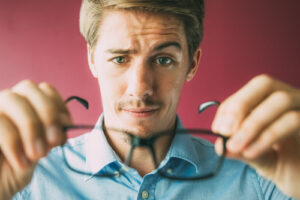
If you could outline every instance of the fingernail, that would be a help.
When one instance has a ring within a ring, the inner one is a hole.
[[[229,141],[228,140],[227,146],[229,150],[233,153],[239,153],[241,150],[243,146],[243,138],[244,134],[241,132],[236,133]]]
[[[35,147],[36,153],[40,156],[46,155],[45,154],[46,152],[45,148],[45,144],[41,139],[37,139],[35,142]]]
[[[57,143],[58,139],[59,140],[61,132],[60,128],[59,128],[56,126],[51,126],[47,128],[46,135],[47,141],[52,144],[55,143]]]
[[[19,158],[21,162],[21,165],[24,167],[28,167],[30,163],[29,161],[23,153],[22,153]]]

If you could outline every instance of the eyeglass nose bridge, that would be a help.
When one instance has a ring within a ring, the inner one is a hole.
[[[131,139],[131,145],[135,147],[148,147],[152,146],[155,141],[158,138],[154,137],[148,138],[143,138],[137,137],[133,135],[130,135]]]
[[[132,158],[133,152],[133,150],[137,147],[147,147],[150,151],[151,153],[154,166],[156,169],[158,166],[158,161],[157,163],[156,153],[153,146],[155,141],[158,137],[156,136],[154,136],[150,138],[143,138],[137,137],[133,135],[130,134],[131,144],[130,152],[129,152],[128,156],[125,161],[125,164],[129,166]]]

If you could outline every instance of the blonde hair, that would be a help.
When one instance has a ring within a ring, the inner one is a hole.
[[[185,33],[188,45],[189,55],[191,61],[195,52],[202,40],[203,36],[204,3],[203,0],[82,0],[82,3],[80,11],[80,31],[86,41],[92,49],[96,46],[99,32],[99,28],[101,24],[102,17],[105,10],[111,8],[131,10],[139,10],[148,12],[157,13],[169,14],[174,16],[183,22],[184,26]]]

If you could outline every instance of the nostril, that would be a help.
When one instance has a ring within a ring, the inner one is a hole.
[[[140,99],[145,99],[153,95],[153,93],[154,93],[152,89],[148,89],[143,91],[139,90],[141,91],[130,92],[129,95],[129,96],[136,97]]]
[[[153,90],[151,89],[149,89],[144,92],[144,96],[152,96],[153,94]]]

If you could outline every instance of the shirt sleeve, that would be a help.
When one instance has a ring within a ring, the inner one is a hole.
[[[15,194],[13,198],[10,200],[23,200],[27,199],[25,200],[29,199],[30,190],[29,189],[29,184],[28,186],[23,189],[23,190]]]
[[[274,183],[264,178],[258,174],[256,173],[257,178],[261,189],[263,194],[264,194],[264,199],[267,200],[296,200],[296,199],[289,197],[284,194],[278,189]]]

